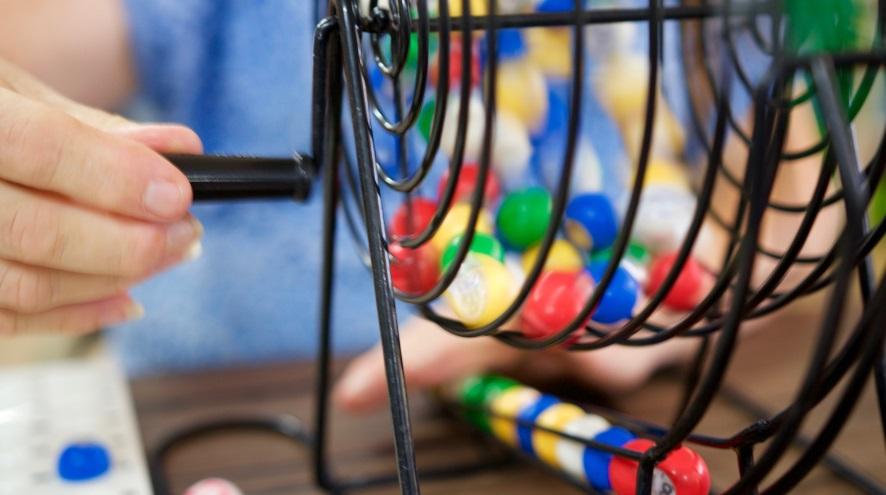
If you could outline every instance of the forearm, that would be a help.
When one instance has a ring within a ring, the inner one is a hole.
[[[0,56],[24,68],[64,94],[81,102],[107,109],[117,108],[128,99],[135,87],[135,78],[124,9],[122,0],[73,0],[63,1],[41,0],[0,0]]]

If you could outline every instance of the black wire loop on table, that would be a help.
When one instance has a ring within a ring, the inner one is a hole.
[[[678,338],[700,338],[678,410],[671,424],[652,424],[603,410],[605,417],[653,439],[656,446],[641,454],[512,420],[638,462],[637,492],[650,494],[654,466],[682,442],[736,451],[737,477],[723,493],[783,493],[795,487],[819,461],[872,494],[886,491],[828,451],[856,403],[867,379],[873,374],[884,432],[886,436],[886,283],[872,272],[871,254],[886,234],[886,221],[868,226],[865,213],[886,170],[886,128],[874,156],[861,164],[851,127],[884,72],[886,57],[882,40],[886,19],[886,0],[876,0],[872,45],[859,52],[802,55],[789,51],[783,36],[792,27],[778,0],[683,1],[676,5],[654,0],[639,8],[588,8],[577,0],[569,12],[499,15],[497,1],[486,0],[484,15],[450,16],[451,4],[466,14],[476,2],[465,0],[439,1],[437,16],[432,18],[425,0],[367,0],[368,11],[360,13],[358,0],[331,1],[315,37],[314,64],[312,160],[305,159],[307,174],[282,178],[269,169],[274,192],[285,187],[305,192],[313,175],[323,182],[324,222],[315,416],[312,429],[290,436],[311,448],[315,483],[332,493],[397,481],[403,493],[420,493],[399,342],[395,298],[418,305],[423,315],[460,337],[492,336],[521,349],[540,349],[563,344],[574,351],[590,351],[612,345],[647,346]],[[497,32],[504,29],[553,28],[570,30],[572,49],[567,122],[561,172],[554,187],[551,221],[540,244],[539,253],[512,303],[493,322],[476,329],[437,313],[431,305],[456,278],[474,237],[492,167],[498,68]],[[586,81],[586,30],[627,21],[648,26],[648,64],[642,134],[621,229],[603,275],[578,316],[549,338],[533,340],[503,326],[519,311],[539,277],[561,225],[576,159]],[[372,272],[394,432],[397,473],[369,480],[342,480],[332,474],[327,450],[336,234],[339,214]],[[673,265],[660,287],[629,320],[615,327],[585,322],[602,298],[628,248],[652,154],[664,67],[676,63],[682,66],[690,136],[705,155],[694,186],[696,206]],[[721,389],[744,323],[778,311],[796,300],[827,289],[831,292],[803,378],[782,410],[770,412],[744,400],[739,402],[757,421],[725,437],[696,431]],[[476,187],[469,199],[468,225],[453,259],[434,287],[422,294],[406,294],[392,289],[381,192],[385,189],[402,196],[411,223],[412,202],[440,155],[443,130],[454,115],[454,140],[445,160],[449,176],[428,226],[396,242],[409,249],[421,246],[434,236],[455,200],[456,185],[465,161],[468,125],[483,125]],[[720,265],[709,268],[714,282],[696,308],[666,326],[653,319],[693,253],[706,220],[728,238]],[[820,167],[809,200],[794,204],[773,198],[773,187],[779,171],[820,154]],[[426,147],[414,156],[408,138],[427,99],[431,40],[438,45],[436,101]],[[821,213],[842,204],[846,221],[826,253],[806,256],[802,252]],[[823,137],[801,149],[790,148],[787,137],[799,105],[814,105]],[[783,250],[760,243],[762,221],[772,212],[799,217],[796,234]],[[485,119],[477,124],[468,121],[474,53],[482,43],[487,54],[482,82]],[[738,47],[743,36],[771,61],[763,77],[754,81]],[[841,383],[840,396],[822,425],[812,435],[799,431],[802,423]],[[396,172],[378,162],[375,146],[377,129],[394,137]],[[747,152],[744,177],[727,167],[727,139],[732,138]],[[734,217],[727,218],[714,208],[719,187],[738,197]],[[666,26],[678,25],[681,60],[665,58]],[[848,321],[847,307],[854,281],[862,296],[863,314]],[[731,102],[736,96],[751,100],[750,126],[744,127]],[[861,72],[860,80],[850,89],[844,109],[839,78],[849,71]],[[770,474],[793,444],[803,450],[777,477]],[[371,64],[390,83],[391,94],[381,94],[370,81]],[[761,256],[775,263],[760,283],[751,276]],[[460,47],[461,80],[450,80],[452,47]],[[789,288],[782,287],[791,269],[800,265],[809,270]],[[465,465],[435,475],[466,473]],[[460,101],[454,112],[447,105]]]

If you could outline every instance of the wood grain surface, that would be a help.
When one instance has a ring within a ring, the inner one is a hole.
[[[134,382],[134,394],[145,443],[149,449],[169,432],[197,421],[237,415],[268,414],[292,414],[310,421],[312,409],[313,366],[308,362],[264,365],[259,367],[144,379]],[[174,452],[167,467],[176,493],[182,493],[190,483],[209,476],[220,476],[236,482],[248,495],[320,494],[314,486],[306,450],[290,442],[262,433],[232,432],[189,443]],[[743,340],[728,377],[729,386],[773,411],[788,403],[810,357],[810,346],[818,329],[813,318],[788,314],[774,322],[769,330]],[[333,420],[332,455],[336,476],[347,477],[392,473],[394,464],[389,419],[385,412],[367,417],[350,417],[336,413]],[[435,402],[420,394],[411,395],[418,462],[422,469],[498,458],[463,425],[441,413]],[[576,494],[578,490],[531,463],[517,460],[502,467],[444,480],[427,480],[423,485],[424,494],[506,493],[511,494]],[[886,486],[886,450],[876,413],[874,389],[869,385],[852,418],[840,436],[833,452],[881,484]],[[628,395],[611,399],[614,407],[644,419],[667,423],[680,396],[681,373],[664,373],[642,389]],[[757,419],[722,396],[713,405],[697,431],[717,435],[732,434]],[[823,467],[818,467],[794,492],[805,494],[863,494]],[[738,475],[734,453],[699,448],[713,472],[716,487],[726,487]],[[826,400],[804,424],[804,432],[814,432],[834,403]],[[387,485],[363,493],[398,493],[397,486]],[[794,458],[799,450],[794,450],[786,460]]]

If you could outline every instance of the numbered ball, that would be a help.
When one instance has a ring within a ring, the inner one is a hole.
[[[509,189],[516,189],[525,183],[530,160],[533,154],[533,150],[528,129],[518,120],[509,114],[503,112],[496,114],[494,133],[494,139],[492,145],[492,164],[501,182]]]
[[[238,487],[229,481],[219,478],[209,478],[198,482],[187,489],[184,495],[243,495]]]
[[[610,201],[605,195],[597,193],[588,193],[577,196],[571,200],[566,209],[566,231],[570,239],[577,247],[586,251],[607,249],[611,245],[618,235],[619,226],[615,211]]]
[[[690,227],[694,213],[696,204],[695,198],[690,191],[669,186],[658,185],[649,187],[643,190],[634,223],[633,237],[655,254],[675,250],[680,247]]]
[[[543,271],[555,271],[572,272],[581,270],[584,265],[584,260],[582,256],[570,242],[558,238],[552,245],[544,265]],[[522,259],[522,264],[524,271],[528,273],[535,263],[540,251],[540,245],[528,249]]]
[[[461,201],[470,202],[479,179],[479,166],[475,164],[465,164],[460,171],[453,196],[453,201],[457,202]],[[486,180],[484,195],[484,204],[490,204],[498,198],[501,189],[495,173],[490,170]],[[442,176],[438,185],[438,199],[442,198],[450,177],[448,168]]]
[[[613,459],[613,454],[600,450],[588,447],[583,451],[583,461],[586,478],[592,487],[600,491],[607,492],[612,489],[609,476],[609,466]],[[631,432],[619,427],[612,427],[594,436],[593,440],[599,443],[616,447],[622,447],[636,437]]]
[[[508,307],[512,302],[516,289],[511,273],[504,264],[488,256],[471,254],[465,259],[452,283],[444,293],[444,297],[452,310],[465,326],[472,328],[482,327],[497,319]]]
[[[431,239],[430,242],[439,252],[443,252],[454,237],[465,232],[469,225],[471,210],[471,205],[464,203],[458,203],[453,206],[446,215],[443,221],[437,231]],[[481,209],[478,215],[474,232],[490,234],[493,229],[491,216],[485,209]]]
[[[468,114],[465,133],[464,160],[470,162],[478,162],[484,141],[484,132],[486,113],[484,104],[479,95],[472,93],[467,102]],[[454,157],[456,141],[459,134],[458,116],[462,102],[458,95],[450,95],[445,111],[445,117],[441,137],[440,150],[450,158]]]
[[[469,253],[471,253],[488,256],[502,263],[505,261],[505,250],[499,241],[492,236],[481,232],[475,233],[469,248]],[[462,233],[452,238],[440,259],[440,263],[441,269],[445,271],[454,259],[460,245],[464,236]]]
[[[587,481],[584,465],[584,452],[587,447],[583,444],[573,440],[562,438],[556,443],[556,458],[561,469],[573,478],[580,481]],[[563,428],[563,432],[581,439],[591,440],[598,434],[610,428],[610,423],[600,416],[591,414],[586,414],[576,419],[571,421]]]
[[[499,209],[497,219],[497,231],[506,246],[516,250],[523,251],[541,241],[549,225],[551,218],[552,200],[551,196],[544,188],[533,187],[512,193],[506,196]]]
[[[586,415],[581,408],[573,404],[561,402],[550,407],[539,415],[536,422],[541,427],[562,432],[567,425]],[[544,431],[537,428],[533,433],[532,438],[533,451],[537,457],[547,464],[558,469],[562,469],[557,454],[557,445],[565,439],[557,434]]]
[[[391,255],[390,270],[394,287],[404,293],[414,295],[426,293],[434,287],[439,278],[439,266],[437,253],[433,246],[426,244],[414,249],[407,248],[397,243],[393,243],[388,246]]]
[[[515,419],[523,409],[538,400],[540,393],[536,390],[521,385],[507,390],[490,402],[490,409],[495,415],[490,418],[490,425],[494,435],[502,441],[514,447],[518,447],[517,425]]]
[[[610,324],[631,318],[638,296],[639,289],[636,280],[625,267],[620,265],[616,269],[615,273],[598,305],[592,314],[592,320],[606,324]],[[608,260],[601,260],[591,264],[589,271],[597,285],[601,281],[608,265]]]
[[[704,288],[707,276],[701,265],[690,256],[683,267],[675,282],[663,301],[665,305],[675,310],[684,311],[690,311],[695,308],[704,296]],[[649,273],[649,279],[646,286],[646,294],[651,295],[658,291],[675,264],[677,253],[671,253],[655,257]]]
[[[533,438],[533,434],[536,430],[535,425],[540,415],[549,409],[561,403],[559,399],[551,395],[543,394],[538,399],[522,410],[518,415],[517,438],[520,449],[527,455],[535,457],[536,453],[534,449]]]
[[[478,375],[464,380],[457,390],[459,400],[466,409],[466,418],[483,431],[491,432],[488,413],[487,409],[492,401],[508,389],[519,385],[518,383],[507,378],[495,375]]]
[[[462,83],[463,73],[463,49],[461,37],[452,35],[449,46],[449,65],[448,70],[450,91],[457,91],[460,87]],[[470,52],[470,75],[468,81],[471,87],[475,87],[479,86],[481,75],[480,48],[475,40]],[[437,57],[433,61],[429,70],[429,77],[432,85],[436,87],[439,85],[441,68],[439,58],[442,53],[438,53]]]
[[[542,339],[552,336],[561,331],[580,314],[593,290],[593,283],[591,278],[585,271],[573,272],[560,272],[552,271],[543,273],[537,280],[524,304],[520,317],[521,327],[527,338]]]
[[[409,203],[404,202],[397,210],[392,218],[389,228],[389,232],[392,239],[396,240],[411,236],[414,236],[422,232],[430,222],[436,210],[437,206],[436,202],[425,198],[416,197],[411,199]],[[411,213],[409,206],[411,203]]]
[[[711,481],[708,467],[702,458],[695,452],[685,446],[681,446],[668,454],[664,460],[656,466],[653,475],[652,495],[705,495],[709,493]],[[638,466],[636,461],[616,456],[612,461],[609,468],[609,475],[613,490],[616,495],[632,495],[636,493],[636,481]],[[641,452],[645,452],[654,446],[654,442],[647,439],[635,439],[624,445],[625,449]]]

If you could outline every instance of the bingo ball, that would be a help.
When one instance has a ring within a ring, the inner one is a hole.
[[[532,131],[539,130],[544,124],[548,110],[547,85],[543,72],[527,56],[527,49],[523,34],[519,29],[502,29],[497,32],[498,40],[498,51],[500,59],[496,75],[496,99],[497,107],[501,112],[511,114]]]
[[[668,186],[684,190],[688,190],[689,186],[686,174],[683,168],[675,162],[658,158],[650,158],[645,172],[644,183],[644,187],[661,186]]]
[[[395,240],[417,235],[421,233],[430,223],[433,216],[436,211],[437,205],[433,200],[417,197],[411,199],[410,203],[405,202],[397,210],[392,218],[389,228],[390,236]],[[410,216],[410,210],[407,204],[411,204],[411,219]]]
[[[507,247],[523,251],[541,241],[548,228],[551,218],[552,200],[551,196],[544,188],[532,187],[512,193],[505,197],[499,209],[497,219],[497,232]]]
[[[457,393],[461,403],[466,409],[465,414],[468,420],[483,431],[491,432],[487,408],[492,401],[507,390],[520,384],[507,378],[495,375],[481,375],[467,378],[458,388]]]
[[[468,230],[471,210],[471,205],[464,203],[458,203],[453,206],[446,215],[443,221],[430,241],[438,252],[444,252],[452,238]],[[490,234],[493,230],[491,217],[486,210],[481,209],[478,215],[474,232]]]
[[[567,425],[586,415],[582,409],[574,404],[559,402],[541,413],[536,420],[537,425],[555,431],[563,431]],[[532,442],[534,455],[552,467],[561,468],[557,455],[557,445],[564,440],[562,436],[536,428],[532,434]]]
[[[462,63],[463,53],[462,40],[456,36],[452,36],[449,46],[449,65],[448,69],[450,90],[454,90],[461,86],[463,74]],[[470,55],[470,76],[469,83],[471,87],[475,87],[479,85],[481,77],[480,50],[476,42],[474,42]],[[439,58],[442,53],[439,53],[429,68],[429,78],[432,85],[436,87],[439,85],[441,66],[440,68]]]
[[[491,235],[479,232],[475,232],[468,252],[488,256],[504,263],[505,259],[505,251],[500,242]],[[446,270],[450,264],[454,259],[463,238],[463,234],[457,234],[450,242],[446,248],[440,260],[440,264],[441,270]]]
[[[184,495],[242,495],[242,492],[232,483],[226,480],[219,478],[211,478],[200,481],[188,488]]]
[[[566,232],[570,239],[577,247],[586,251],[606,249],[611,246],[618,234],[619,226],[615,211],[610,201],[605,195],[597,193],[588,193],[577,196],[570,201],[565,212],[566,218]]]
[[[479,95],[473,93],[467,102],[468,110],[465,134],[464,154],[463,159],[468,162],[478,162],[484,141],[484,130],[486,115],[484,104]],[[441,151],[451,158],[455,156],[455,148],[457,136],[459,135],[458,116],[462,102],[459,96],[451,95],[448,100],[446,108],[440,146]]]
[[[638,243],[631,241],[621,260],[621,265],[632,276],[639,286],[645,286],[647,279],[647,269],[650,262],[650,256],[648,250]],[[591,257],[591,263],[602,261],[605,262],[612,258],[613,251],[611,247],[604,250],[595,252]]]
[[[593,282],[589,275],[583,271],[575,272],[560,272],[553,271],[543,273],[538,279],[525,302],[520,317],[521,327],[526,338],[543,339],[551,336],[561,331],[580,314],[593,290]]]
[[[501,315],[513,301],[516,286],[513,282],[511,272],[498,260],[482,255],[469,255],[460,266],[456,277],[444,293],[444,297],[450,308],[467,328],[477,328],[489,324]]]
[[[521,122],[505,112],[496,113],[494,136],[492,147],[492,164],[501,182],[512,190],[524,182],[533,152],[529,131]]]
[[[391,243],[388,248],[391,255],[390,269],[393,285],[401,292],[412,295],[422,294],[431,290],[436,284],[439,278],[438,258],[436,250],[430,245],[426,244],[414,249],[404,247],[397,243]]]
[[[453,201],[457,202],[462,201],[466,202],[471,200],[477,184],[479,176],[479,166],[475,164],[465,164],[462,167],[457,179],[453,197]],[[486,179],[486,183],[484,193],[485,203],[488,204],[498,198],[501,189],[497,177],[491,169]],[[442,176],[438,185],[438,199],[442,198],[448,183],[450,176],[448,168]]]
[[[586,448],[583,453],[583,460],[586,478],[590,485],[599,491],[608,492],[612,489],[609,477],[609,467],[613,459],[613,454],[605,451],[591,448]],[[632,433],[620,427],[612,427],[593,436],[593,440],[601,444],[617,447],[621,447],[635,438]]]
[[[426,141],[429,140],[431,129],[433,125],[433,121],[436,110],[436,100],[431,98],[424,104],[419,114],[416,126],[420,134]]]
[[[610,324],[631,318],[638,296],[638,285],[636,281],[626,268],[622,266],[618,266],[613,277],[608,285],[602,298],[592,314],[591,319],[599,323]],[[595,283],[600,283],[608,265],[608,260],[591,263],[590,271]]]
[[[584,453],[587,448],[584,444],[562,437],[555,447],[557,463],[563,471],[575,479],[581,481],[587,481],[584,463]],[[563,429],[564,433],[586,440],[591,440],[598,434],[610,428],[610,423],[600,416],[591,414],[586,414],[567,423]]]
[[[490,402],[489,407],[494,414],[490,419],[490,424],[493,434],[499,439],[509,445],[519,447],[518,432],[516,420],[519,413],[539,399],[540,393],[536,390],[522,386],[517,386],[508,389]]]
[[[634,223],[632,232],[634,239],[650,249],[654,253],[672,251],[679,248],[691,224],[696,205],[695,197],[691,192],[684,189],[667,186],[650,186],[643,190]]]
[[[572,272],[581,270],[585,264],[581,254],[572,244],[565,240],[561,239],[556,239],[552,245],[544,265],[543,271],[557,271]],[[528,273],[534,265],[540,251],[540,244],[526,251],[522,258],[522,265],[525,272]]]
[[[706,275],[701,265],[690,256],[687,260],[681,272],[663,301],[666,306],[679,311],[690,311],[695,308],[704,296],[704,282]],[[675,252],[660,256],[654,259],[650,270],[646,290],[646,295],[651,295],[658,291],[668,274],[674,266],[677,255]]]
[[[708,495],[711,482],[708,467],[702,458],[695,452],[683,445],[668,454],[662,462],[657,465],[653,473],[653,485],[651,493],[657,495]],[[638,466],[636,461],[616,456],[609,465],[609,475],[613,490],[616,495],[632,495],[636,493],[636,482]],[[654,446],[654,442],[647,439],[635,439],[624,445],[625,449],[641,452],[645,452]]]

